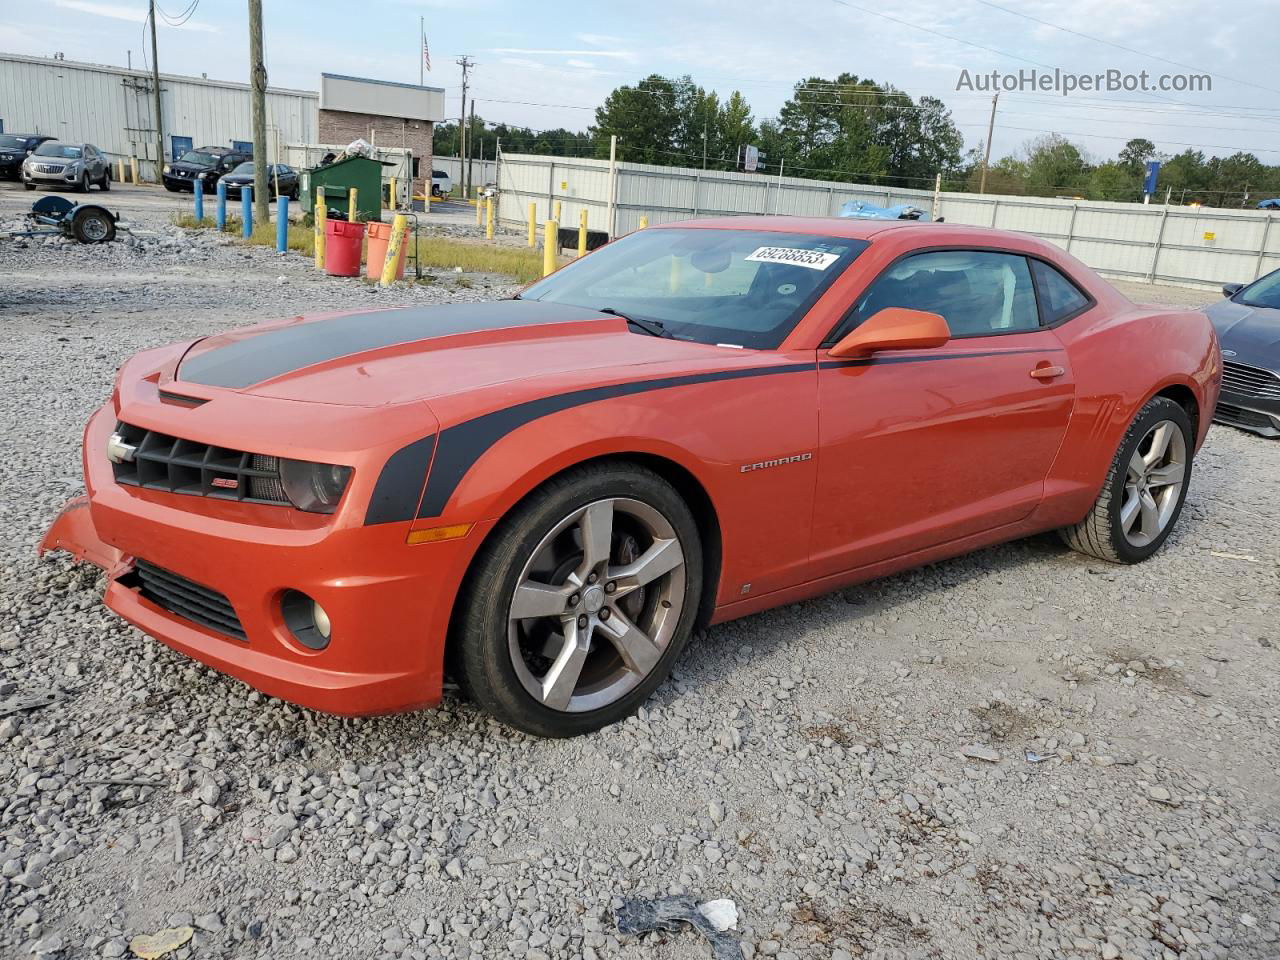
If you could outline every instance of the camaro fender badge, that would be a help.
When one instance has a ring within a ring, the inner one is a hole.
[[[745,473],[778,466],[812,460],[813,452],[806,452],[801,454],[745,464],[740,467],[740,472]]]
[[[107,441],[106,452],[108,459],[113,463],[120,464],[134,461],[137,449],[136,445],[128,443],[120,433],[113,433]]]

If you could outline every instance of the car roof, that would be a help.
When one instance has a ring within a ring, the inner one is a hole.
[[[908,220],[894,220],[884,221],[837,217],[756,216],[751,215],[709,218],[672,222],[658,225],[654,228],[690,228],[813,234],[844,238],[867,240],[893,230],[895,240],[918,241],[920,246],[938,246],[954,244],[978,244],[989,246],[1025,247],[1030,243],[1038,246],[1040,242],[1032,235],[975,226]]]

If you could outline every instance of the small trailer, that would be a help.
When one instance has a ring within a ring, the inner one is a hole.
[[[75,203],[62,196],[51,195],[39,198],[33,205],[28,218],[41,226],[32,230],[11,232],[8,236],[44,236],[63,235],[85,244],[108,242],[115,240],[119,218],[99,204],[85,203]]]

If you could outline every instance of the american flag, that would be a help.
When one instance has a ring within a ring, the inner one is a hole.
[[[427,71],[431,71],[431,62],[427,38],[426,38],[425,31],[422,35],[422,50],[423,62]]]

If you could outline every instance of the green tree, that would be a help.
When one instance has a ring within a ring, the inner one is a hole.
[[[1130,164],[1121,160],[1102,163],[1089,172],[1085,194],[1091,199],[1113,201],[1134,201],[1139,199],[1141,187],[1141,176],[1134,172]]]
[[[610,136],[618,136],[620,145],[620,158],[632,162],[673,165],[683,128],[687,126],[681,114],[682,107],[687,106],[688,98],[674,82],[654,73],[634,86],[623,86],[614,90],[596,111],[595,123],[590,132],[595,142],[596,157],[608,157]]]
[[[1135,138],[1128,141],[1119,153],[1118,160],[1120,164],[1127,168],[1130,173],[1136,175],[1142,175],[1148,162],[1155,158],[1156,151],[1153,142],[1144,138]]]
[[[1088,167],[1087,161],[1081,150],[1059,134],[1047,134],[1029,141],[1025,146],[1027,192],[1033,195],[1052,196],[1077,193],[1084,189]]]

